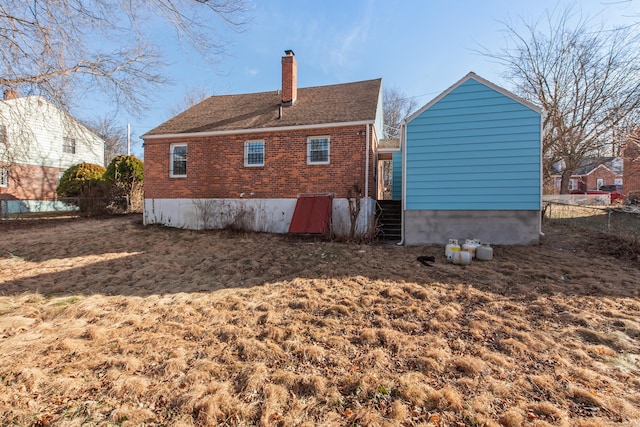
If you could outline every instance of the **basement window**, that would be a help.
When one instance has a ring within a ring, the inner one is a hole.
[[[170,149],[170,177],[187,177],[187,144],[182,143],[180,144],[171,144]]]
[[[307,164],[330,164],[330,142],[329,137],[323,136],[318,136],[316,137],[309,137],[307,140]]]
[[[244,163],[245,167],[259,167],[264,166],[264,141],[246,141],[244,148]]]

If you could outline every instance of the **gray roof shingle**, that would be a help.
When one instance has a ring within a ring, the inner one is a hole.
[[[297,99],[294,105],[282,107],[282,117],[278,118],[281,101],[279,91],[245,94],[212,96],[172,118],[142,136],[255,129],[306,125],[368,121],[375,121],[382,79],[375,79],[359,82],[303,88],[297,90]]]

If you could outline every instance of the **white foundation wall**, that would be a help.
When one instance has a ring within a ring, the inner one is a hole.
[[[171,227],[200,230],[201,229],[212,229],[233,228],[253,231],[275,233],[287,233],[296,204],[297,198],[289,199],[144,199],[144,225],[159,224]],[[348,236],[351,224],[348,203],[348,199],[333,199],[332,208],[332,225],[333,233],[337,236]],[[372,198],[362,198],[361,203],[361,208],[357,223],[356,234],[363,235],[374,226],[375,202]]]

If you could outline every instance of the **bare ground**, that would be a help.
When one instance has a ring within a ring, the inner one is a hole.
[[[345,244],[272,235],[206,231],[200,232],[142,226],[138,217],[0,223],[0,425],[72,425],[204,425],[557,426],[640,426],[640,284],[637,245],[561,227],[547,228],[541,245],[530,247],[495,247],[494,260],[462,267],[446,263],[442,247],[405,247]],[[436,263],[428,268],[415,260],[419,255],[436,255]]]

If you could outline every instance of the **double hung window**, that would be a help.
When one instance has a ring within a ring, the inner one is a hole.
[[[187,177],[187,144],[182,143],[180,144],[171,144],[170,149],[170,177]]]

